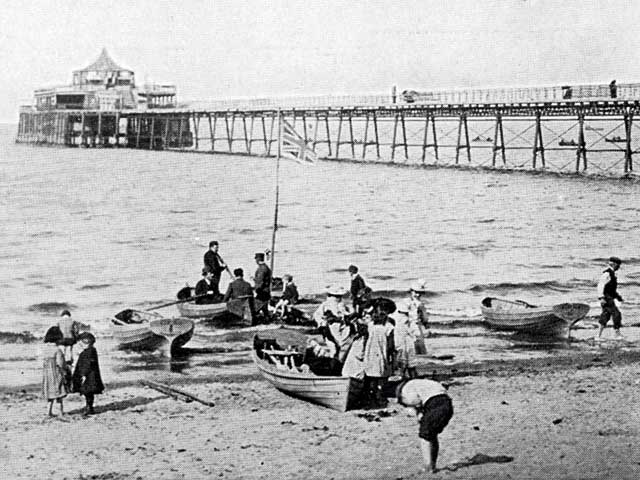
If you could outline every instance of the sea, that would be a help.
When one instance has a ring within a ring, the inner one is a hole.
[[[640,216],[640,181],[476,170],[443,169],[322,161],[310,166],[282,160],[279,171],[279,208],[274,263],[275,276],[291,273],[303,297],[321,299],[328,285],[349,286],[348,266],[354,263],[373,290],[395,299],[403,298],[412,282],[423,278],[428,290],[424,297],[434,334],[426,343],[431,353],[452,354],[456,360],[475,361],[490,358],[522,358],[599,348],[588,340],[594,336],[595,317],[599,312],[595,285],[611,254],[624,259],[619,275],[626,348],[635,348],[640,320],[640,252],[637,233]],[[88,149],[32,146],[14,143],[17,125],[0,125],[0,288],[0,388],[38,384],[41,375],[37,352],[44,334],[65,308],[96,334],[106,383],[170,369],[186,376],[213,366],[252,369],[246,347],[216,348],[217,328],[197,323],[192,355],[177,370],[162,351],[149,354],[117,351],[110,335],[110,317],[126,308],[143,309],[175,300],[178,289],[198,282],[209,240],[218,240],[221,254],[231,268],[242,267],[249,278],[255,270],[254,254],[271,248],[275,205],[276,171],[274,158],[118,149]],[[576,332],[576,340],[532,341],[489,330],[482,325],[480,301],[490,295],[543,305],[578,301],[592,306],[588,319]],[[156,310],[166,316],[178,316],[176,307]],[[223,291],[229,278],[222,278]]]

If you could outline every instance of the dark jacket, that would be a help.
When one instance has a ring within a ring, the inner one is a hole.
[[[203,297],[196,299],[195,303],[200,305],[205,304],[209,304],[216,303],[216,299],[217,300],[213,284],[209,285],[203,277],[196,285],[195,290],[195,296],[203,295],[207,295]],[[212,291],[214,293],[208,293]]]
[[[608,268],[603,272],[609,272],[610,280],[604,287],[604,293],[605,297],[609,297],[611,298],[620,300],[622,298],[617,291],[617,279],[614,269]]]
[[[361,291],[367,287],[364,280],[358,273],[351,281],[350,291],[352,299],[356,299]]]
[[[79,354],[72,379],[73,387],[73,391],[83,394],[101,394],[104,390],[104,386],[101,377],[98,359],[98,355],[96,350],[93,346],[89,346]],[[82,377],[86,377],[83,383]]]
[[[216,253],[210,250],[208,250],[204,255],[204,265],[210,269],[214,276],[219,277],[226,268],[223,264],[221,257]]]
[[[251,286],[248,282],[241,278],[237,278],[228,285],[228,288],[224,297],[224,301],[227,302],[230,300],[242,298],[253,298],[253,290]]]
[[[254,276],[256,297],[257,298],[264,301],[269,300],[271,296],[271,288],[272,274],[270,269],[265,263],[259,264]]]
[[[290,283],[286,286],[281,298],[282,300],[286,300],[292,305],[298,302],[299,298],[299,294],[297,288],[295,284]]]

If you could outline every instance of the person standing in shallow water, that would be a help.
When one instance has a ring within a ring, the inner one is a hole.
[[[619,269],[622,262],[618,257],[613,256],[609,258],[608,266],[603,272],[598,283],[597,291],[602,310],[599,320],[600,327],[597,339],[600,340],[603,332],[610,318],[612,318],[613,322],[614,336],[617,338],[623,338],[620,332],[622,316],[621,313],[616,305],[615,300],[624,302],[617,290],[617,282],[616,271]]]
[[[97,352],[94,347],[95,341],[95,336],[90,333],[86,332],[80,335],[80,346],[85,349],[80,353],[73,375],[73,390],[85,396],[86,405],[84,413],[86,415],[94,414],[94,395],[103,393],[104,389],[104,385],[101,378]]]
[[[63,337],[61,330],[56,326],[48,329],[45,335],[44,340],[45,345],[42,350],[43,370],[42,393],[43,398],[47,400],[49,404],[48,415],[53,417],[53,404],[55,400],[58,403],[60,408],[60,415],[64,416],[63,400],[68,393],[65,379],[67,375],[68,367],[65,360],[61,344]]]

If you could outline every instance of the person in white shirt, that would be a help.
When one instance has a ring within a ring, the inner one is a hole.
[[[618,308],[615,303],[615,299],[621,302],[624,301],[617,291],[617,278],[615,272],[619,269],[622,262],[618,257],[610,257],[607,268],[603,272],[598,283],[597,289],[602,311],[599,320],[600,327],[597,339],[600,341],[603,331],[611,317],[613,321],[614,337],[618,338],[622,338],[620,331],[622,316]]]
[[[414,409],[420,423],[419,433],[421,450],[426,467],[433,473],[437,472],[436,464],[439,451],[439,445],[438,436],[448,424],[453,415],[453,405],[445,387],[439,383],[425,378],[408,380],[400,383],[396,389],[396,396],[399,404]]]

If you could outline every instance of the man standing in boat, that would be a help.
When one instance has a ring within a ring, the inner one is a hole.
[[[204,266],[208,268],[212,273],[212,280],[213,290],[216,295],[220,294],[219,288],[222,272],[226,269],[231,276],[231,272],[229,268],[218,253],[219,247],[219,242],[214,240],[209,243],[209,249],[204,256]]]
[[[608,266],[603,272],[598,283],[598,296],[602,308],[602,312],[599,319],[600,328],[599,329],[598,339],[600,341],[603,331],[611,317],[613,321],[614,337],[619,339],[622,338],[620,331],[622,317],[621,313],[616,305],[615,300],[624,301],[617,291],[617,282],[616,271],[619,269],[622,262],[618,257],[613,256],[609,258]]]
[[[253,323],[254,316],[254,306],[253,289],[250,284],[250,283],[244,280],[244,273],[242,268],[235,268],[233,274],[234,272],[235,279],[229,284],[225,295],[223,301],[227,303],[229,309],[229,302],[234,300],[241,306],[236,313],[250,323]]]
[[[265,254],[260,252],[255,254],[255,260],[258,266],[254,276],[254,286],[256,302],[256,314],[262,314],[264,319],[268,319],[268,308],[271,295],[272,272],[265,262]]]
[[[213,274],[207,266],[202,269],[202,274],[203,278],[197,282],[195,289],[196,298],[195,303],[199,305],[216,303],[218,301],[220,295],[215,293],[213,282]]]

